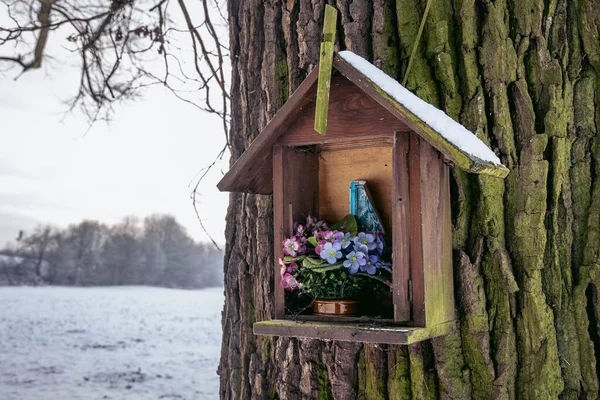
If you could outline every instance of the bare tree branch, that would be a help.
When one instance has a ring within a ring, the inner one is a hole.
[[[197,204],[198,189],[201,181],[224,155],[229,146],[229,114],[230,100],[227,81],[228,49],[221,41],[214,17],[228,24],[217,3],[210,0],[200,0],[199,7],[188,0],[156,0],[150,4],[137,0],[110,0],[100,3],[94,0],[0,0],[0,7],[5,8],[7,17],[0,28],[0,78],[7,74],[16,74],[16,78],[49,62],[58,49],[68,54],[78,55],[75,60],[81,72],[73,75],[78,83],[78,90],[68,101],[68,114],[78,108],[86,115],[90,123],[110,119],[116,104],[136,98],[145,88],[159,84],[164,86],[178,98],[204,112],[213,114],[220,118],[225,146],[211,164],[204,168],[191,194],[196,213],[204,230]],[[64,63],[58,56],[57,63]]]

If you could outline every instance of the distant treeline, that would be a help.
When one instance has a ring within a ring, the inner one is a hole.
[[[74,285],[80,286],[103,285],[150,285],[183,288],[199,288],[222,285],[222,270],[223,254],[212,245],[194,242],[172,215],[152,215],[144,219],[142,224],[137,218],[128,217],[113,227],[90,219],[64,229],[40,225],[31,233],[20,232],[18,239],[0,250],[0,285],[29,284]]]

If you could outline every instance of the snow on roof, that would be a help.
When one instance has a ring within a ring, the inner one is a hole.
[[[395,80],[363,58],[350,51],[340,51],[339,55],[391,97],[410,111],[443,137],[460,150],[481,160],[497,165],[502,165],[499,159],[490,148],[470,131],[443,112],[432,105],[424,101],[412,93]]]

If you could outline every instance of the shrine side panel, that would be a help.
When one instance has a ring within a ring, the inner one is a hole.
[[[439,152],[425,141],[420,140],[421,200],[422,238],[426,323],[428,327],[445,322],[454,320],[454,298],[452,260],[451,219],[450,200],[449,168],[443,161]]]

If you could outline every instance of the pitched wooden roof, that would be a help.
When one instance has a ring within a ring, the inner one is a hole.
[[[349,52],[343,52],[334,56],[333,67],[384,108],[433,146],[457,166],[470,172],[505,178],[509,171],[485,145],[473,134],[442,112],[425,103],[407,91],[397,82],[377,69],[377,74],[373,73],[375,67],[363,59]],[[265,194],[272,194],[272,148],[279,138],[296,119],[302,110],[315,101],[318,73],[318,66],[307,77],[230,169],[216,186],[222,191],[232,191]],[[418,101],[437,112],[433,122],[431,116],[411,110],[396,93],[400,89],[405,91],[404,95],[414,97],[413,101]],[[445,126],[450,126],[461,135],[457,140],[456,131],[454,137],[443,131]],[[479,146],[479,152],[468,147],[470,142]]]

